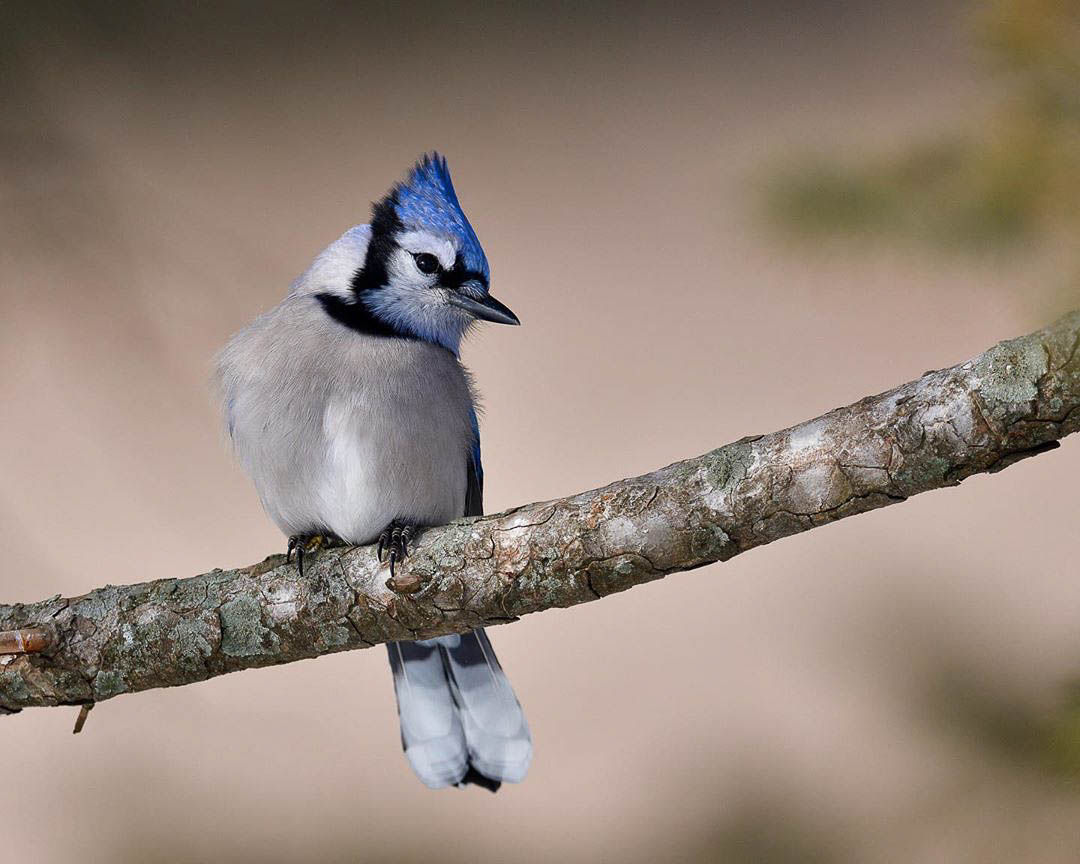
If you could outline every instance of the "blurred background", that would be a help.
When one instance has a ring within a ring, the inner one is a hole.
[[[966,358],[1080,305],[1080,6],[1067,0],[654,4],[67,3],[14,1],[0,7],[0,596],[6,603],[251,563],[285,546],[225,446],[209,370],[227,336],[278,299],[319,250],[356,222],[425,149],[447,154],[460,196],[492,262],[494,291],[526,324],[479,333],[464,350],[487,404],[483,429],[488,510],[569,494],[688,457],[748,434],[771,432]],[[74,738],[75,709],[33,710],[0,720],[2,857],[39,862],[469,861],[1064,862],[1080,858],[1080,585],[1077,575],[1079,440],[1058,450],[1015,467],[586,606],[533,616],[491,633],[532,722],[537,757],[527,782],[500,792],[429,792],[412,776],[400,751],[390,676],[382,649],[344,654],[103,702]]]

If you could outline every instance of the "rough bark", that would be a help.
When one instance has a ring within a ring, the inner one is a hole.
[[[749,549],[933,489],[956,485],[971,474],[994,471],[1056,446],[1056,441],[1080,428],[1080,311],[1043,330],[1000,344],[965,364],[924,374],[920,379],[780,432],[748,438],[654,472],[560,500],[539,503],[426,531],[391,586],[371,547],[329,549],[306,559],[304,579],[279,554],[251,567],[125,586],[105,586],[82,596],[0,607],[0,631],[33,632],[37,650],[0,655],[0,712],[35,706],[91,703],[138,690],[191,683],[236,670],[287,662],[394,640],[427,637],[512,621],[529,613],[591,601],[676,572],[726,560]]]

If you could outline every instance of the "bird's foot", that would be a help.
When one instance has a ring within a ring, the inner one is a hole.
[[[294,535],[289,538],[286,557],[286,564],[291,560],[293,552],[296,552],[298,575],[303,578],[303,563],[305,554],[313,554],[321,550],[337,545],[342,545],[338,537],[328,533],[316,533],[312,534]]]
[[[414,537],[415,530],[413,526],[398,520],[394,520],[384,529],[379,538],[377,549],[377,558],[381,564],[385,550],[389,562],[391,581],[395,575],[395,565],[406,558],[409,550],[408,545]]]

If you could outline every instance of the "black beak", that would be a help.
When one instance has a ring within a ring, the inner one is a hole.
[[[449,302],[473,315],[476,319],[497,323],[512,325],[519,325],[521,320],[505,305],[490,295],[486,296],[481,300],[473,299],[457,292],[451,291],[449,295]]]

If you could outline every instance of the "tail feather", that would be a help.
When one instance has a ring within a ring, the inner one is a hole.
[[[467,745],[457,709],[447,685],[442,656],[437,646],[414,642],[388,643],[388,648],[398,705],[403,749],[415,773],[429,788],[441,788],[458,783],[468,768]]]
[[[460,636],[457,645],[441,645],[446,662],[448,676],[464,730],[471,764],[482,774],[494,780],[520,783],[527,773],[532,757],[531,733],[521,707],[483,629]]]
[[[388,647],[398,700],[403,746],[415,773],[431,788],[476,783],[494,791],[502,781],[521,782],[527,773],[532,757],[531,735],[522,710],[483,630],[419,642],[390,643]]]

